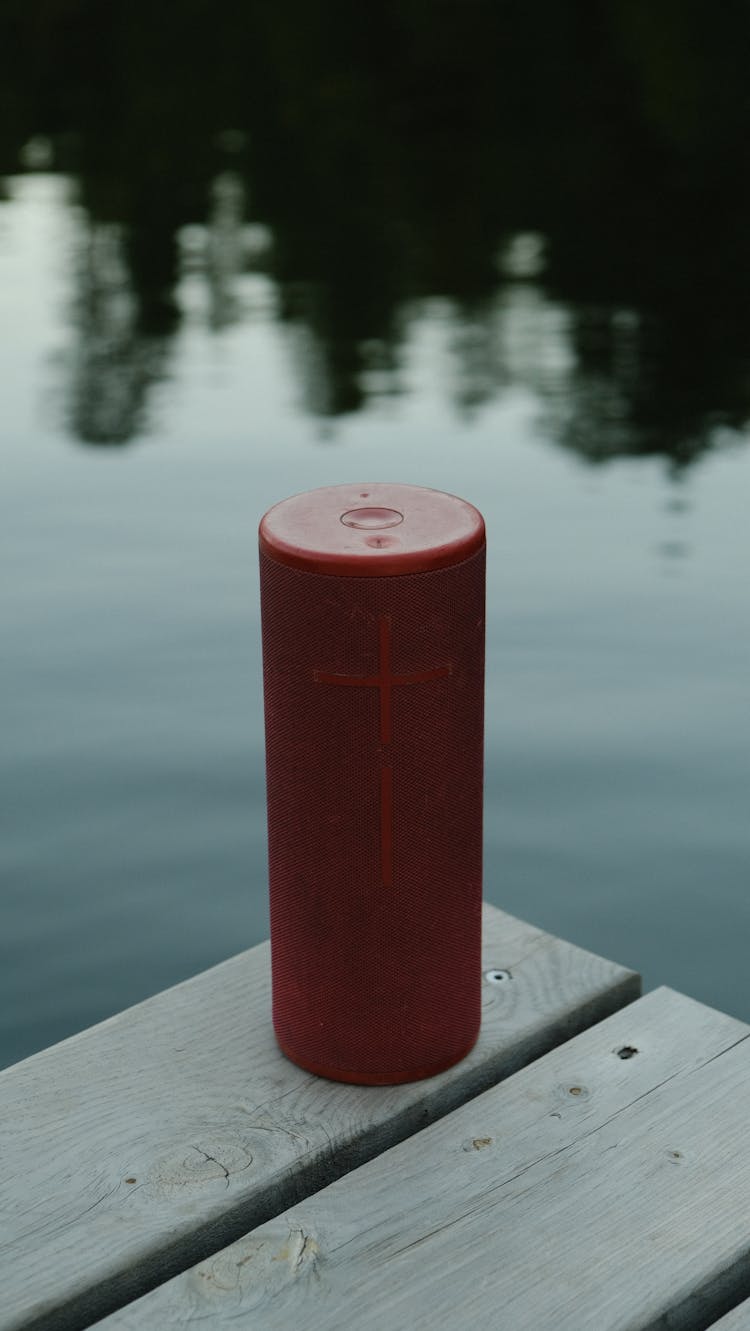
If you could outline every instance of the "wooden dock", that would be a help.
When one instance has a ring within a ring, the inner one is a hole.
[[[747,1140],[750,1027],[668,990],[640,997],[636,975],[486,906],[483,1033],[468,1060],[436,1078],[400,1087],[357,1088],[316,1079],[282,1058],[270,1029],[269,945],[261,945],[0,1074],[0,1331],[71,1331],[96,1324],[109,1331],[228,1327],[460,1331],[498,1324],[505,1331],[741,1331],[750,1326],[750,1227],[750,1146]],[[436,985],[436,1003],[451,1001]]]

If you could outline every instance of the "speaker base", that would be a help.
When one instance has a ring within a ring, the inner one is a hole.
[[[391,1072],[361,1072],[345,1069],[335,1068],[306,1059],[292,1050],[276,1035],[276,1041],[283,1054],[292,1062],[304,1070],[329,1080],[358,1085],[395,1085],[422,1080],[438,1075],[463,1060],[473,1049],[479,1036],[478,1030],[471,1040],[458,1054],[429,1065],[414,1068],[395,1074]]]

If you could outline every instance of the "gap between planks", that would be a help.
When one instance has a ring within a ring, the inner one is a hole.
[[[549,1049],[638,996],[640,980],[634,974],[487,906],[484,915],[483,967],[508,970],[514,978],[501,985],[484,984],[482,1035],[470,1057],[438,1077],[401,1087],[348,1087],[314,1078],[288,1062],[277,1049],[270,1026],[269,948],[261,945],[0,1074],[4,1126],[0,1210],[0,1256],[5,1270],[0,1315],[0,1331],[75,1331],[181,1271],[443,1115]]]
[[[473,1331],[499,1320],[511,1331],[700,1331],[750,1292],[750,1152],[747,1145],[746,1106],[750,1075],[750,1027],[667,990],[659,990],[591,1029],[211,1258],[106,1320],[99,1331],[170,1331],[207,1322],[217,1331],[242,1317],[268,1331],[304,1324],[307,1331],[379,1331],[384,1326],[407,1326],[414,1331]],[[744,1308],[732,1315],[743,1327]]]

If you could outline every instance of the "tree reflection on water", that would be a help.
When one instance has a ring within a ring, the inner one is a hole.
[[[628,453],[661,453],[684,465],[712,444],[716,425],[742,426],[750,414],[750,261],[750,180],[743,166],[750,116],[744,55],[750,46],[750,9],[732,0],[718,11],[704,0],[571,0],[571,4],[394,0],[371,7],[262,0],[100,5],[91,0],[6,1],[0,19],[0,171],[55,169],[75,175],[85,220],[78,258],[75,351],[71,358],[70,423],[75,436],[89,444],[124,444],[144,428],[150,387],[164,375],[180,314],[175,292],[180,273],[200,271],[209,289],[209,325],[217,330],[244,317],[238,289],[246,272],[266,272],[275,285],[277,317],[290,327],[307,409],[326,418],[357,411],[374,395],[396,393],[411,314],[428,298],[440,297],[452,326],[455,407],[470,413],[513,383],[535,388],[557,440],[596,461]]]

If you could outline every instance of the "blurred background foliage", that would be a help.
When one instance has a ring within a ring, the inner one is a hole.
[[[461,346],[466,411],[500,388],[503,367],[487,369],[493,300],[502,285],[532,279],[569,308],[580,410],[567,411],[560,441],[595,460],[628,453],[664,453],[681,467],[710,445],[715,425],[742,426],[750,414],[750,176],[748,172],[750,7],[736,0],[712,7],[704,0],[535,0],[397,0],[371,5],[293,0],[170,0],[105,4],[91,0],[4,0],[0,14],[0,174],[45,169],[74,176],[92,242],[79,276],[78,317],[86,347],[72,398],[72,431],[88,444],[124,444],[136,433],[180,318],[174,287],[194,227],[212,227],[215,267],[225,269],[216,322],[231,318],[231,272],[258,266],[277,283],[279,319],[299,325],[316,346],[316,382],[308,406],[325,417],[355,412],[365,403],[370,370],[396,383],[410,303],[426,296],[449,297],[473,331]]]

